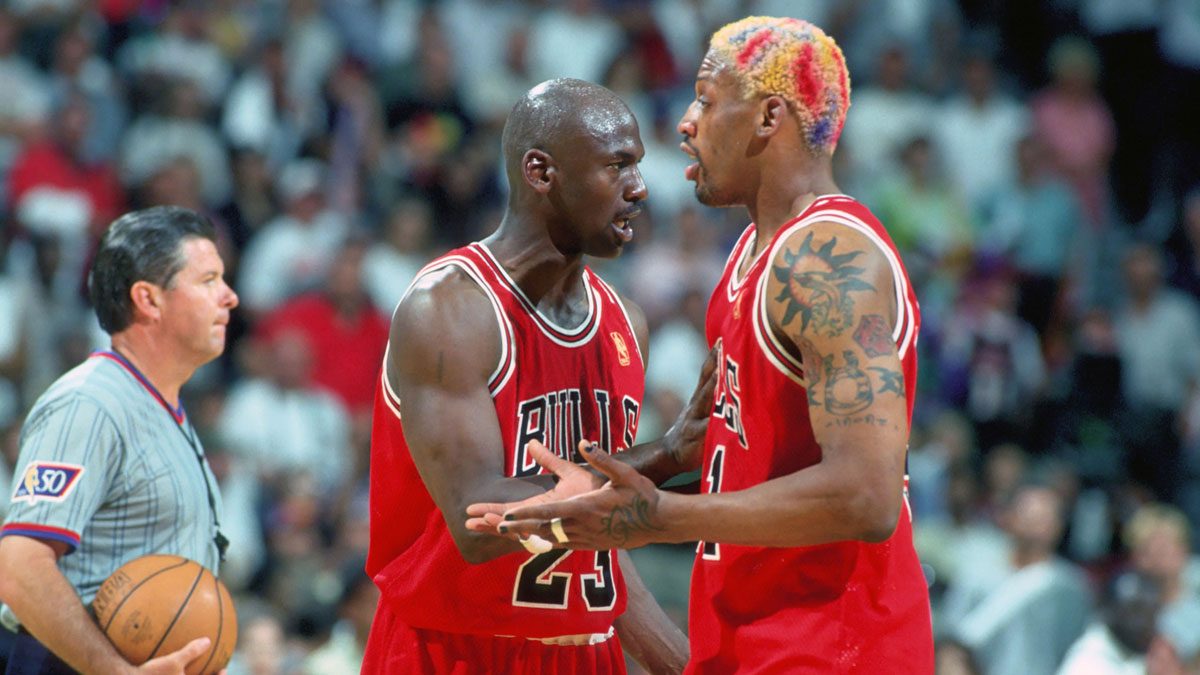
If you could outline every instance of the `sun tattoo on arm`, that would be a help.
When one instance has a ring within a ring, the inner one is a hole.
[[[860,278],[866,269],[850,264],[863,252],[853,251],[842,254],[833,254],[838,238],[833,238],[817,249],[812,248],[813,233],[810,232],[796,252],[783,250],[783,265],[773,266],[774,277],[785,285],[775,302],[787,302],[781,324],[788,325],[798,313],[801,318],[801,331],[811,330],[819,336],[836,337],[851,327],[854,314],[853,302],[847,294],[852,291],[874,291],[874,287]],[[814,258],[823,269],[812,270]]]

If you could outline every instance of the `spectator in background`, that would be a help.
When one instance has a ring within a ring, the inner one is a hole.
[[[915,522],[929,517],[941,521],[951,515],[952,503],[948,482],[952,473],[961,470],[971,471],[977,461],[974,430],[968,419],[955,409],[950,408],[939,412],[927,425],[927,433],[923,440],[915,440],[911,443],[907,461],[910,478],[909,500]],[[978,491],[976,486],[974,498]]]
[[[1121,390],[1125,406],[1118,419],[1118,429],[1126,454],[1126,466],[1131,478],[1152,489],[1160,500],[1170,502],[1176,498],[1183,472],[1179,431],[1190,393],[1200,382],[1200,310],[1192,298],[1164,286],[1163,253],[1153,245],[1138,243],[1127,248],[1123,264],[1127,296],[1114,320],[1121,371]]]
[[[244,252],[238,284],[244,307],[255,318],[262,316],[296,293],[314,288],[324,276],[331,262],[331,252],[337,249],[348,233],[348,224],[343,216],[327,208],[324,195],[326,167],[318,160],[302,159],[289,164],[279,176],[276,187],[284,212],[263,226],[248,244]]]
[[[934,675],[982,675],[979,665],[969,648],[959,642],[948,639],[943,639],[935,643],[935,666]]]
[[[975,232],[970,212],[942,171],[936,149],[928,135],[918,134],[905,140],[898,154],[900,166],[882,173],[871,194],[872,207],[887,227],[909,271],[909,275],[921,299],[923,314],[936,326],[947,310],[970,261]]]
[[[945,604],[945,624],[956,638],[973,650],[988,675],[1053,675],[1068,649],[1083,631],[1092,604],[1082,571],[1055,554],[1064,526],[1064,506],[1059,495],[1049,488],[1030,484],[1019,489],[1003,515],[1003,522],[1012,546],[1012,555],[1000,569],[974,564],[967,567],[948,591]]]
[[[286,331],[274,336],[259,348],[258,357],[266,361],[266,372],[263,376],[244,378],[231,389],[219,423],[219,437],[232,453],[243,459],[246,467],[261,477],[269,491],[283,489],[293,475],[307,476],[317,482],[321,496],[330,496],[342,487],[352,461],[350,453],[350,421],[344,408],[334,396],[308,384],[313,357],[311,347],[304,336],[294,331]]]
[[[337,604],[338,621],[333,627],[328,640],[305,658],[301,671],[306,675],[324,675],[336,673],[354,673],[361,669],[366,642],[379,598],[379,589],[364,572],[365,559],[355,558],[345,566],[342,572],[340,597]]]
[[[1147,673],[1145,657],[1156,634],[1156,621],[1162,605],[1161,589],[1157,581],[1147,576],[1132,573],[1119,576],[1109,586],[1101,619],[1093,623],[1071,647],[1056,675],[1140,675]]]
[[[608,13],[601,11],[599,0],[568,0],[560,6],[553,5],[534,16],[530,26],[529,46],[531,71],[535,82],[564,77],[601,83],[605,71],[627,42],[620,26]]]
[[[1166,243],[1169,260],[1167,279],[1170,285],[1189,294],[1200,303],[1200,185],[1192,188],[1184,197],[1181,207],[1180,226]]]
[[[377,162],[386,132],[384,128],[382,107],[363,63],[346,57],[335,67],[326,83],[329,115],[329,166],[328,190],[330,205],[333,210],[349,215],[358,214],[366,205],[367,197],[365,175]]]
[[[98,238],[104,227],[119,215],[125,205],[124,193],[113,165],[105,161],[93,161],[86,153],[86,142],[92,111],[87,99],[78,94],[71,94],[53,113],[49,133],[30,142],[15,159],[8,177],[9,197],[19,225],[31,232],[58,237],[65,247],[88,246],[94,238]]]
[[[381,238],[369,246],[362,263],[364,284],[376,309],[389,317],[413,278],[428,259],[427,248],[432,227],[432,213],[428,204],[420,197],[410,197],[401,200],[393,207],[385,221]]]
[[[269,168],[276,169],[283,167],[298,157],[305,141],[313,136],[325,114],[316,91],[311,88],[297,89],[288,77],[288,63],[285,58],[283,42],[277,39],[268,39],[258,48],[250,66],[245,69],[232,87],[222,109],[221,128],[224,136],[232,146],[262,157]]]
[[[938,360],[942,366],[942,390],[948,400],[963,410],[974,425],[979,445],[985,452],[1003,442],[1028,443],[1033,403],[1046,385],[1046,371],[1037,333],[1016,315],[1018,291],[1011,273],[1004,269],[981,267],[963,288],[958,302],[946,318]]]
[[[1012,182],[1016,175],[1016,158],[1011,150],[1030,127],[1029,114],[1025,107],[1006,94],[998,91],[995,69],[991,56],[980,48],[968,53],[962,68],[962,91],[940,105],[935,117],[933,132],[949,175],[977,219],[982,215],[982,205],[1006,184]]]
[[[158,30],[148,31],[125,43],[117,55],[118,67],[133,85],[131,101],[152,101],[158,98],[154,94],[165,85],[181,81],[190,82],[203,106],[213,106],[223,98],[230,80],[231,68],[224,55],[206,36],[208,3],[187,0],[172,4]]]
[[[249,148],[243,148],[233,153],[233,193],[230,201],[218,212],[222,220],[228,224],[232,240],[239,253],[243,251],[248,243],[279,211],[270,168],[264,155]]]
[[[1094,49],[1088,42],[1077,38],[1061,38],[1053,47],[1048,57],[1048,66],[1052,80],[1049,86],[1038,94],[1031,102],[1035,131],[1049,151],[1051,164],[1073,187],[1079,200],[1086,223],[1094,229],[1102,229],[1110,220],[1108,171],[1115,144],[1115,130],[1111,112],[1096,90],[1101,65]]]
[[[893,44],[879,52],[873,80],[856,88],[854,104],[848,112],[842,137],[851,170],[869,192],[882,175],[895,172],[903,145],[915,137],[927,135],[935,107],[931,98],[914,87],[910,79],[908,53],[901,44]],[[894,225],[881,215],[890,228]]]
[[[342,51],[345,47],[333,23],[325,16],[321,0],[284,0],[284,22],[276,34],[282,36],[285,62],[287,66],[287,88],[303,98],[320,96],[320,88],[341,57]]]
[[[1171,644],[1174,652],[1183,662],[1200,664],[1197,658],[1200,654],[1200,590],[1184,574],[1191,558],[1190,529],[1187,517],[1180,511],[1167,505],[1151,503],[1139,507],[1125,525],[1123,533],[1124,542],[1129,551],[1132,570],[1154,581],[1161,593],[1161,606],[1156,620],[1157,633]]]
[[[312,359],[309,382],[335,396],[352,416],[368,418],[390,325],[389,318],[374,307],[363,284],[363,260],[368,246],[363,239],[350,239],[334,253],[332,263],[320,287],[290,299],[262,318],[257,328],[259,334],[268,344],[283,333],[294,332],[303,336],[311,351]]]
[[[1070,280],[1079,278],[1085,257],[1079,252],[1090,243],[1081,225],[1082,217],[1075,195],[1067,184],[1048,170],[1046,148],[1036,136],[1027,135],[1004,151],[1016,157],[1016,175],[996,191],[987,209],[987,224],[981,239],[981,248],[987,256],[998,256],[1012,265],[1018,275],[1019,296],[1017,314],[1042,335],[1048,330]]]
[[[673,223],[660,221],[653,224],[638,222],[634,224],[640,241],[628,255],[626,285],[634,301],[642,307],[651,326],[656,328],[678,307],[681,297],[688,288],[703,289],[706,293],[715,288],[723,270],[724,255],[718,247],[713,225],[699,209],[693,206],[682,209]],[[651,216],[658,218],[657,213],[651,212]]]
[[[75,92],[87,97],[92,110],[89,129],[84,146],[85,155],[94,159],[108,160],[115,155],[128,123],[128,112],[125,98],[125,86],[109,63],[95,52],[94,30],[83,20],[76,20],[66,26],[56,38],[54,56],[49,73],[49,85],[52,98],[60,103]]]
[[[217,209],[228,201],[231,188],[227,152],[223,141],[206,119],[207,106],[194,82],[184,79],[163,82],[166,92],[155,97],[159,109],[144,114],[134,121],[123,138],[121,152],[121,172],[126,185],[141,184],[164,164],[177,157],[184,156],[191,159],[199,173],[204,204],[210,209]]]
[[[44,76],[18,49],[21,24],[8,8],[0,8],[0,90],[6,93],[0,99],[0,171],[7,172],[24,142],[42,132],[41,128],[48,119],[51,105],[49,88]],[[0,206],[7,206],[7,190],[0,193]]]

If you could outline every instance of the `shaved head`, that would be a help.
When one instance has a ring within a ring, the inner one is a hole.
[[[633,117],[626,104],[612,91],[600,85],[578,79],[562,78],[545,81],[530,89],[514,107],[509,116],[502,134],[502,150],[511,183],[526,151],[536,148],[552,156],[557,155],[564,142],[580,136],[610,137]]]

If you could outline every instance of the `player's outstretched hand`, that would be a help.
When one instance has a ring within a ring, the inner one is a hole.
[[[714,392],[717,381],[717,355],[719,347],[719,342],[710,351],[701,369],[698,383],[688,403],[680,413],[675,422],[665,435],[664,442],[683,472],[698,468],[702,459],[704,442],[709,419],[712,413]]]
[[[502,515],[507,511],[519,506],[559,501],[594,490],[605,483],[605,477],[590,471],[582,466],[558,457],[537,440],[531,440],[527,447],[528,451],[538,464],[558,477],[558,482],[551,490],[518,502],[502,503],[478,503],[468,506],[466,526],[470,530],[492,534],[498,534],[497,526],[502,522]],[[579,446],[581,453],[591,447],[587,442],[581,441]]]
[[[187,666],[206,652],[211,644],[210,638],[202,637],[191,641],[178,651],[150,660],[138,667],[138,672],[148,675],[184,675]],[[223,669],[219,675],[224,675],[225,671]]]
[[[522,536],[537,535],[557,548],[596,550],[635,548],[663,540],[659,536],[665,529],[659,518],[658,509],[661,493],[650,480],[631,467],[616,460],[603,450],[590,448],[581,451],[588,463],[610,479],[601,488],[561,501],[523,505],[505,512],[499,528],[501,532]]]

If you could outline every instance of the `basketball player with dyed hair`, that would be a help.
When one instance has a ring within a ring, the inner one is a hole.
[[[574,448],[584,439],[594,439],[609,453],[633,446],[642,400],[647,327],[643,313],[585,266],[584,255],[615,258],[631,238],[646,188],[637,165],[645,154],[634,115],[612,91],[578,79],[548,80],[529,91],[514,107],[503,131],[502,148],[510,190],[508,206],[498,230],[483,240],[455,250],[424,266],[396,308],[376,397],[371,448],[371,537],[367,569],[382,593],[367,645],[363,672],[396,674],[477,673],[588,675],[625,672],[623,648],[653,673],[681,672],[687,658],[686,639],[652,600],[624,552],[551,550],[544,541],[513,541],[468,530],[464,523],[467,505],[481,501],[510,502],[544,494],[556,476],[541,472],[534,452],[553,453],[559,491],[591,489],[592,479]],[[640,455],[699,453],[711,404],[711,386],[695,397],[668,438],[642,450]]]
[[[113,222],[102,237],[89,276],[90,297],[101,326],[111,337],[111,349],[97,352],[58,379],[35,402],[22,427],[20,450],[8,510],[0,535],[0,619],[18,630],[8,661],[6,675],[57,675],[77,672],[183,674],[185,666],[209,649],[209,638],[197,639],[176,652],[135,667],[122,659],[86,610],[103,581],[123,563],[147,554],[174,554],[196,561],[215,573],[226,544],[219,527],[220,495],[197,435],[180,403],[180,389],[198,367],[222,354],[230,313],[239,299],[225,282],[213,224],[196,212],[178,207],[157,207],[129,213]]]
[[[718,382],[704,452],[681,462],[685,468],[701,467],[707,494],[682,495],[655,489],[660,464],[646,464],[639,475],[636,454],[618,461],[604,452],[584,452],[586,459],[612,480],[600,488],[571,499],[510,508],[500,520],[497,504],[473,506],[471,527],[484,532],[496,525],[510,536],[536,534],[568,549],[632,548],[654,542],[700,541],[692,577],[689,673],[929,673],[933,670],[930,608],[926,588],[913,546],[905,481],[906,450],[916,381],[916,343],[920,314],[906,272],[884,227],[862,204],[840,192],[832,177],[831,159],[850,101],[849,80],[840,48],[817,27],[796,19],[751,17],[717,30],[696,77],[696,96],[679,123],[683,150],[697,161],[685,170],[699,200],[709,206],[746,206],[752,221],[735,245],[708,308],[706,335],[718,351]]]

